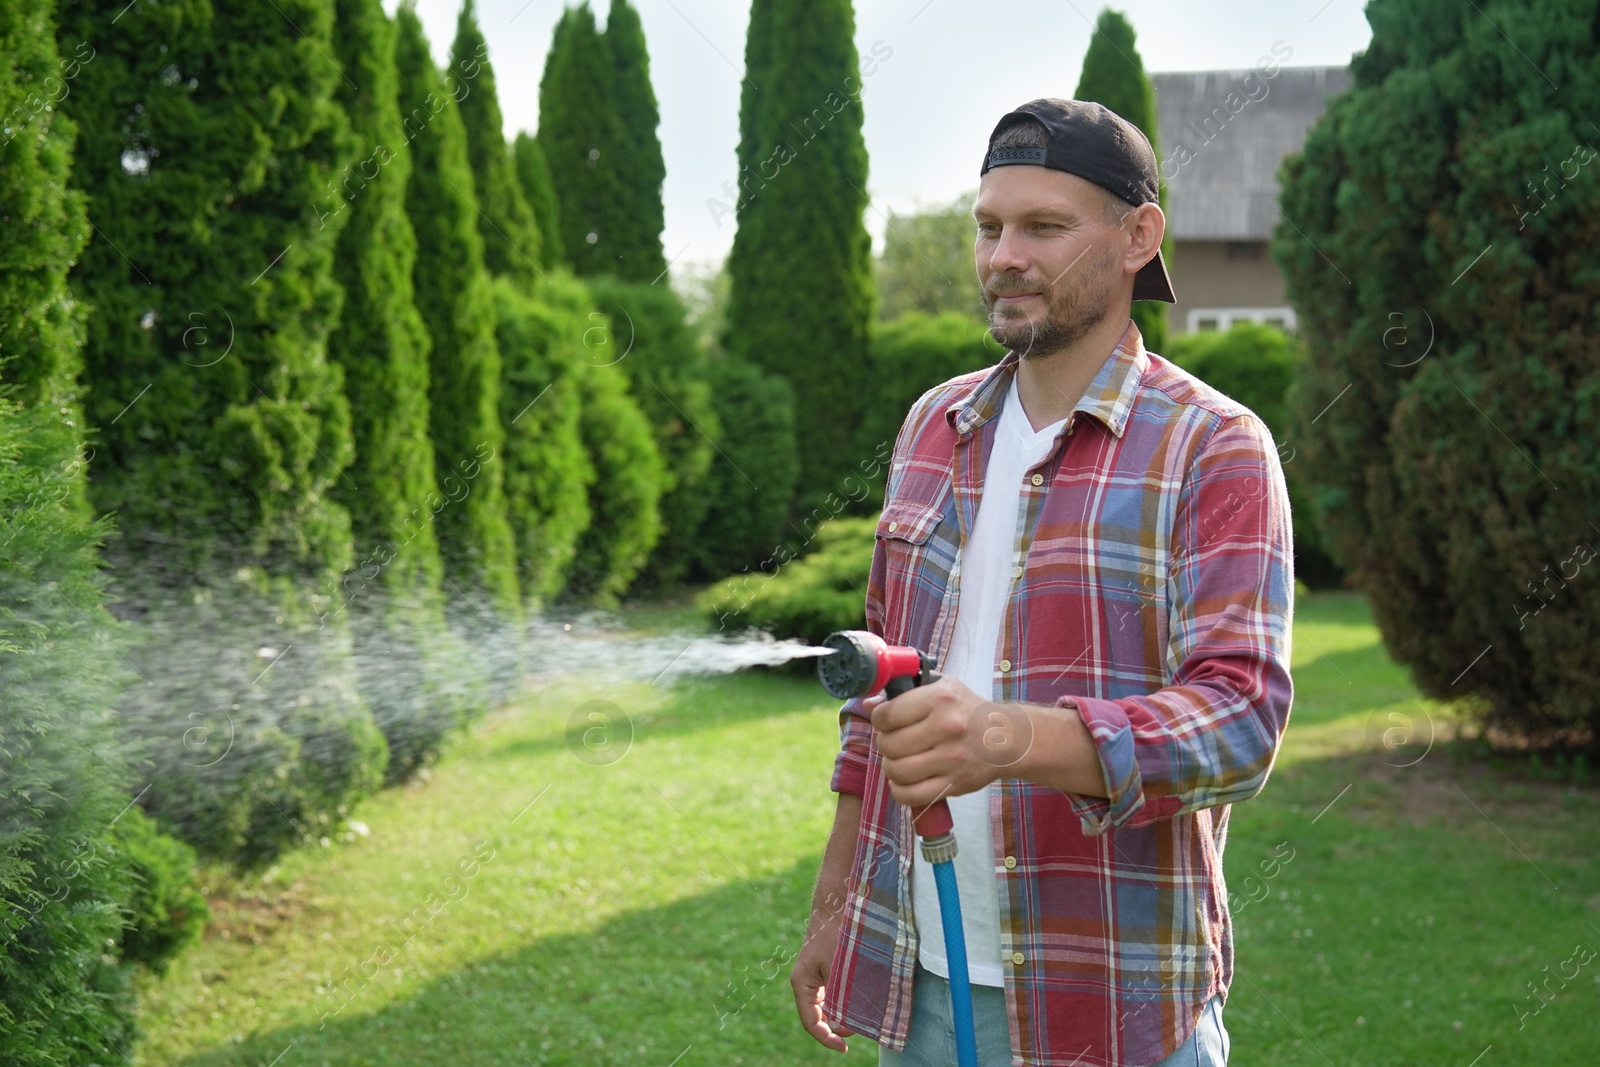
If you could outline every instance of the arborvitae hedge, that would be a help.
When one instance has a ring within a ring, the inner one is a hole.
[[[1084,58],[1075,98],[1100,103],[1144,132],[1154,150],[1156,159],[1160,159],[1157,105],[1154,86],[1145,73],[1133,27],[1122,13],[1105,8],[1099,15],[1091,42]],[[1136,301],[1131,313],[1149,351],[1162,352],[1167,341],[1167,303],[1155,301]],[[1172,241],[1163,242],[1163,255],[1171,266]],[[1160,181],[1160,206],[1166,210],[1166,181]]]
[[[666,170],[657,133],[659,111],[650,78],[648,50],[640,17],[628,0],[611,0],[603,39],[612,62],[608,100],[615,111],[614,139],[606,148],[616,181],[609,187],[615,196],[603,206],[601,228],[605,235],[610,273],[627,280],[648,283],[656,280],[668,269],[661,242],[665,219],[661,192]]]
[[[840,493],[853,503],[845,510],[856,512],[881,510],[888,470],[886,465],[902,423],[913,404],[925,391],[953,377],[990,366],[1004,355],[980,322],[959,313],[947,312],[934,316],[917,313],[906,314],[893,321],[874,325],[869,360],[873,389],[854,442],[853,454],[858,457],[856,477],[842,486]]]
[[[724,346],[727,352],[788,378],[796,397],[803,508],[835,491],[856,458],[840,445],[852,439],[868,384],[865,373],[872,304],[870,240],[862,220],[866,204],[867,158],[862,136],[861,74],[853,38],[854,20],[849,0],[779,0],[768,13],[755,6],[747,52],[746,98],[758,94],[748,132],[754,152],[742,146],[740,156],[755,160],[740,175],[739,226],[729,263],[732,284]],[[763,471],[749,472],[758,483]]]
[[[125,734],[145,745],[146,806],[206,852],[260,861],[292,840],[320,836],[381,779],[387,749],[357,691],[348,628],[340,619],[318,628],[339,577],[353,562],[349,515],[331,494],[353,452],[340,368],[325,360],[326,338],[339,313],[340,291],[330,272],[334,243],[343,220],[332,183],[350,151],[346,122],[334,99],[332,0],[287,0],[276,7],[183,0],[156,5],[84,0],[62,11],[61,46],[68,55],[93,52],[60,105],[81,127],[73,183],[86,191],[96,234],[71,277],[77,292],[92,308],[85,351],[88,420],[99,435],[91,485],[96,506],[116,516],[121,537],[108,547],[123,616],[140,619],[139,641],[123,652],[149,679],[128,688],[119,719]]]
[[[557,200],[547,161],[538,139],[520,131],[514,142],[514,160],[521,187],[528,203],[534,214],[541,238],[540,265],[548,272],[565,262]]]
[[[490,272],[511,277],[531,288],[542,268],[541,234],[535,216],[523,192],[503,132],[503,116],[498,102],[494,72],[488,58],[488,47],[475,17],[473,0],[466,0],[461,10],[451,54],[451,71],[461,81],[459,108],[466,135],[468,157],[473,174],[477,210],[475,215],[483,246],[483,261]]]
[[[580,430],[585,448],[596,471],[589,495],[591,522],[581,536],[569,577],[568,592],[603,604],[614,602],[632,583],[644,567],[663,530],[659,504],[669,475],[656,445],[649,422],[630,392],[628,377],[612,360],[619,326],[602,318],[590,328],[610,333],[604,342],[599,331],[579,342],[584,346],[577,378],[580,389]]]
[[[156,831],[130,803],[131,774],[117,745],[112,709],[125,664],[106,649],[125,647],[127,635],[102,605],[104,582],[95,550],[110,524],[91,519],[86,503],[82,416],[77,397],[84,309],[71,298],[65,279],[89,232],[83,221],[84,197],[69,191],[75,125],[56,109],[94,51],[58,53],[49,3],[33,0],[0,9],[0,665],[0,960],[0,1062],[26,1067],[104,1063],[126,1058],[135,1035],[128,963],[140,960],[158,968],[193,935],[206,913],[193,884],[193,853]]]
[[[333,611],[351,617],[363,693],[389,745],[388,780],[401,781],[437,754],[444,737],[467,713],[459,651],[446,635],[441,588],[442,567],[429,500],[439,501],[429,423],[429,337],[416,305],[413,281],[417,242],[404,206],[412,159],[400,122],[393,25],[377,0],[337,0],[337,55],[347,75],[335,87],[352,126],[356,155],[339,174],[339,207],[349,217],[339,238],[334,274],[346,292],[341,321],[329,341],[329,357],[344,368],[356,457],[333,493],[351,512],[357,564],[341,581]]]
[[[102,584],[93,549],[106,527],[91,523],[66,503],[83,477],[81,465],[54,459],[75,437],[60,414],[37,405],[23,411],[12,399],[0,397],[0,820],[7,829],[0,841],[0,1062],[30,1066],[120,1062],[133,1040],[133,1003],[127,973],[105,949],[123,935],[121,907],[134,889],[127,863],[111,850],[107,828],[128,799],[129,773],[114,746],[112,711],[118,667],[107,662],[102,634],[126,638],[101,606]],[[12,271],[0,272],[0,289],[14,291]],[[7,145],[0,158],[13,165],[19,158]],[[0,101],[15,105],[16,95],[0,91]],[[7,195],[5,208],[22,206]]]
[[[548,164],[559,207],[561,244],[572,267],[583,276],[614,271],[616,256],[612,246],[617,236],[609,230],[607,206],[622,199],[616,188],[619,179],[610,147],[617,143],[617,115],[610,97],[613,74],[610,52],[597,28],[588,2],[566,9],[555,29],[540,84],[538,140]]]
[[[457,101],[474,90],[473,81],[458,67],[443,79],[433,64],[418,16],[409,4],[397,13],[396,57],[400,76],[402,125],[412,149],[413,164],[405,205],[417,238],[418,255],[414,278],[417,301],[432,340],[430,367],[430,415],[439,493],[432,503],[446,568],[446,593],[454,597],[486,597],[498,611],[514,616],[520,612],[515,551],[503,487],[504,435],[499,416],[500,356],[495,342],[493,305],[477,222],[473,178]]]
[[[563,269],[550,274],[538,287],[535,299],[506,279],[497,279],[494,286],[497,339],[503,362],[501,421],[506,426],[505,482],[524,593],[533,605],[545,604],[562,590],[581,535],[591,522],[589,491],[595,480],[595,468],[586,452],[579,421],[583,395],[583,337],[601,322],[586,288]]]
[[[1594,547],[1600,543],[1600,419],[1600,182],[1594,160],[1600,147],[1600,66],[1595,62],[1600,5],[1591,0],[1507,0],[1461,5],[1443,0],[1375,0],[1367,6],[1372,43],[1352,64],[1354,88],[1334,101],[1284,168],[1283,224],[1274,243],[1310,352],[1289,443],[1310,475],[1330,550],[1367,592],[1386,645],[1430,697],[1474,696],[1494,723],[1592,746],[1600,728],[1600,693],[1593,684],[1600,602]]]
[[[608,350],[595,346],[584,351],[593,362],[615,361],[631,382],[631,392],[654,431],[656,446],[667,468],[660,505],[663,532],[642,578],[657,587],[669,586],[683,577],[692,559],[695,537],[712,500],[705,483],[716,454],[712,442],[722,436],[705,373],[705,359],[686,323],[682,301],[664,282],[652,285],[597,278],[588,283],[599,309],[610,319],[613,335]]]
[[[693,546],[693,560],[699,577],[717,578],[746,568],[755,568],[772,557],[775,548],[788,531],[786,520],[800,468],[796,444],[794,393],[786,380],[741,360],[725,357],[711,361],[706,372],[714,410],[721,430],[715,458],[708,473],[705,492],[710,502]]]

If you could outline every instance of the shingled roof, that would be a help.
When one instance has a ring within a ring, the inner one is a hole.
[[[1350,88],[1351,74],[1346,67],[1282,68],[1268,79],[1258,69],[1154,74],[1158,103],[1161,167],[1169,189],[1167,210],[1169,233],[1177,240],[1261,241],[1269,238],[1278,221],[1276,171],[1283,157],[1301,147],[1308,127],[1322,114],[1328,98]]]

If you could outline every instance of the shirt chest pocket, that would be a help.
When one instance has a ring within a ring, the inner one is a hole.
[[[947,494],[939,504],[906,499],[891,499],[884,508],[876,528],[877,546],[884,558],[884,636],[893,642],[914,644],[927,649],[956,564],[961,538],[952,505],[953,498]]]

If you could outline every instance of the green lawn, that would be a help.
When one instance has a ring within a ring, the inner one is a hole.
[[[424,782],[368,800],[357,813],[371,835],[292,855],[261,879],[208,873],[216,917],[204,941],[142,990],[142,1063],[229,1064],[716,1065],[875,1062],[875,1046],[858,1036],[844,1060],[814,1044],[796,1023],[786,973],[834,806],[826,785],[837,740],[833,703],[807,678],[749,674],[656,687],[640,684],[549,687],[479,725]],[[1295,708],[1278,767],[1260,799],[1235,809],[1226,859],[1232,892],[1248,902],[1236,912],[1236,979],[1226,1010],[1235,1065],[1592,1065],[1600,1061],[1600,957],[1580,965],[1579,945],[1600,953],[1600,797],[1594,787],[1535,780],[1466,759],[1439,707],[1416,698],[1402,671],[1387,660],[1360,598],[1322,592],[1297,601]],[[687,620],[684,611],[655,608],[645,617],[653,627]],[[567,742],[575,713],[591,748]],[[585,717],[609,700],[612,726]],[[1527,983],[1551,990],[1539,1014]],[[1266,863],[1276,877],[1246,881]]]

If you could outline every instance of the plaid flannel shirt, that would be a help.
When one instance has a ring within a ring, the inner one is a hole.
[[[1294,579],[1289,501],[1272,434],[1254,413],[1146,348],[1131,322],[1042,460],[1024,478],[1015,552],[1021,569],[1010,592],[993,672],[999,700],[1078,708],[1095,744],[1110,797],[1088,798],[1019,779],[1001,778],[992,790],[991,821],[1014,1064],[1047,1067],[1130,1067],[1157,1063],[1187,1040],[1207,999],[1227,992],[1233,969],[1232,930],[1222,863],[1230,805],[1260,791],[1274,761],[1292,702],[1290,663]],[[997,419],[1019,357],[1011,351],[993,368],[957,377],[925,393],[908,414],[895,446],[866,595],[867,626],[893,644],[920,646],[942,662],[954,630],[961,547],[975,520]],[[867,711],[859,699],[844,703],[832,789],[863,796],[863,813],[823,1009],[827,1021],[899,1050],[907,1040],[918,938],[910,895],[913,834],[907,809],[892,800]]]

